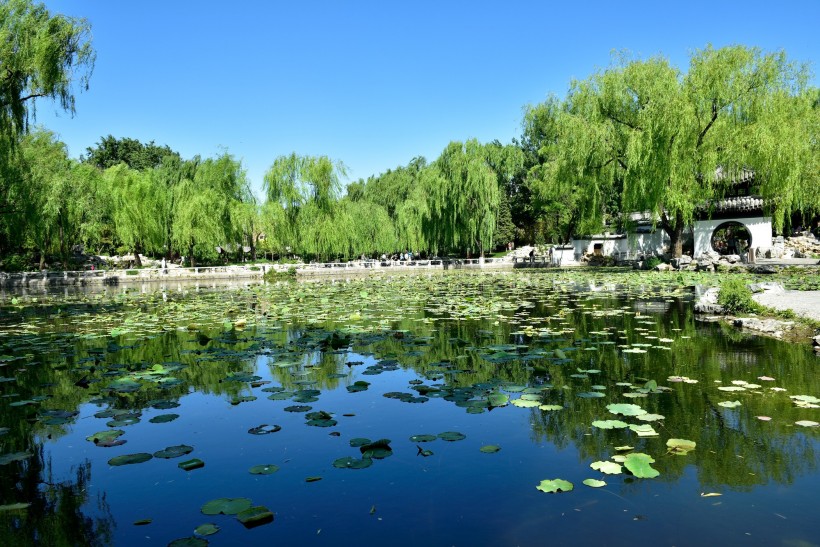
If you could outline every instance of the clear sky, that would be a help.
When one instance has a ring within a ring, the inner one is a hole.
[[[820,0],[720,2],[716,1],[576,2],[522,1],[394,1],[109,0],[47,0],[49,10],[90,20],[97,59],[89,90],[78,94],[75,117],[60,113],[47,103],[39,103],[36,122],[58,133],[75,158],[107,134],[170,146],[184,157],[217,155],[225,150],[242,160],[255,190],[260,191],[264,174],[276,157],[294,152],[303,155],[326,155],[347,165],[350,181],[374,175],[422,156],[434,161],[450,140],[510,141],[520,135],[523,107],[541,102],[551,93],[564,97],[572,78],[581,79],[608,65],[613,50],[626,50],[642,58],[660,54],[685,71],[690,52],[708,45],[743,44],[769,50],[784,49],[792,60],[811,63],[815,75],[820,51]]]

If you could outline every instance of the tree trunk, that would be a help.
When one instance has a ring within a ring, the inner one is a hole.
[[[41,250],[40,254],[39,269],[41,271],[45,269],[46,257],[46,255],[45,250]]]
[[[196,267],[196,264],[194,256],[194,244],[192,240],[189,245],[189,253],[190,267]]]
[[[662,227],[669,237],[670,239],[670,252],[673,258],[678,258],[682,256],[682,249],[684,225],[683,215],[679,210],[675,215],[674,221],[670,221],[665,212],[662,216]]]
[[[140,248],[139,244],[135,244],[134,249],[134,263],[135,267],[141,268],[143,266],[142,265],[139,252]]]

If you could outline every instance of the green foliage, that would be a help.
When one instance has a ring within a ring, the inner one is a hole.
[[[136,139],[128,138],[117,139],[110,135],[104,137],[93,147],[86,148],[87,156],[82,160],[103,170],[122,163],[135,170],[141,171],[161,166],[166,156],[172,156],[179,159],[179,154],[170,149],[167,145],[163,146],[156,145],[153,140],[145,145]]]
[[[752,299],[752,293],[744,279],[737,277],[730,276],[721,282],[718,298],[718,304],[722,306],[730,314],[756,312],[760,310],[759,304]]]

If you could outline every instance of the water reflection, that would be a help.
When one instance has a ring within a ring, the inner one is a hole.
[[[677,287],[578,281],[571,278],[515,275],[445,276],[383,280],[380,286],[364,280],[296,285],[240,285],[211,290],[193,286],[161,290],[44,296],[44,300],[5,308],[0,326],[0,455],[22,455],[0,467],[1,504],[30,503],[29,508],[0,511],[17,544],[46,544],[62,528],[76,530],[63,545],[123,544],[132,521],[149,514],[148,493],[127,498],[146,483],[178,481],[176,462],[151,462],[120,469],[105,465],[111,457],[191,442],[206,461],[205,471],[191,473],[179,492],[162,490],[185,506],[181,523],[157,521],[154,534],[167,540],[186,535],[203,520],[197,509],[207,499],[224,495],[196,482],[200,476],[223,485],[227,479],[252,490],[246,475],[232,476],[234,454],[265,454],[279,445],[261,445],[245,431],[264,423],[282,423],[288,457],[325,470],[342,449],[312,448],[326,445],[295,406],[347,414],[360,431],[341,420],[338,433],[347,438],[365,433],[400,441],[443,419],[453,430],[481,426],[488,441],[506,435],[503,450],[526,462],[538,447],[567,450],[575,463],[553,473],[590,477],[589,462],[611,458],[623,444],[654,455],[659,476],[653,482],[674,486],[693,474],[701,492],[728,489],[744,493],[774,482],[799,500],[813,495],[798,479],[817,480],[817,431],[793,425],[811,415],[791,402],[788,395],[820,393],[816,362],[809,348],[758,338],[694,321],[689,292]],[[662,418],[651,423],[659,436],[640,439],[629,430],[600,430],[591,423],[613,418],[605,406],[615,401],[633,403]],[[636,479],[608,477],[616,496],[640,498],[646,483]],[[129,444],[104,448],[84,439],[105,429],[122,429]],[[302,518],[316,502],[309,492],[292,491],[293,518]],[[668,438],[695,440],[698,449],[684,456],[665,453]],[[455,465],[484,466],[466,454],[463,460],[439,460],[455,478]],[[512,478],[489,468],[485,481],[499,488]],[[519,409],[507,403],[528,394],[540,407]],[[533,503],[513,494],[510,506]],[[180,416],[162,424],[155,419],[172,413]],[[734,391],[719,390],[741,384],[756,386]],[[108,499],[117,499],[113,514]]]

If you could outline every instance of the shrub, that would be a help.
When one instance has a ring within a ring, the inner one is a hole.
[[[139,270],[127,270],[125,273],[130,276],[139,274]]]
[[[662,259],[656,256],[653,256],[646,259],[645,264],[645,268],[648,269],[652,269],[659,265],[659,264],[663,263]]]
[[[753,300],[751,291],[743,279],[735,277],[728,278],[721,283],[718,299],[718,304],[722,306],[728,313],[741,313],[756,312],[760,310],[760,305]]]

